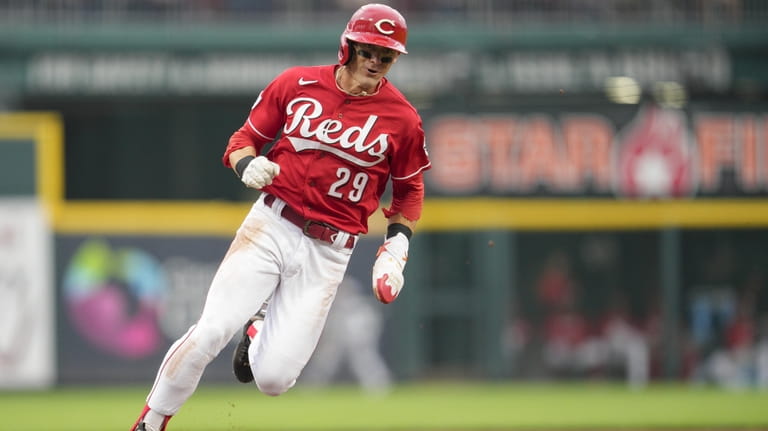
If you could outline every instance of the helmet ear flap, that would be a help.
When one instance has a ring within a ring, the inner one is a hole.
[[[346,36],[342,35],[341,37],[339,50],[338,53],[338,58],[340,65],[344,65],[348,63],[351,57],[351,53],[350,52],[352,48],[350,43]]]

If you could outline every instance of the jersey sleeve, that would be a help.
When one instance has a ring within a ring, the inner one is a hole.
[[[391,176],[393,181],[406,180],[430,168],[431,166],[426,146],[425,136],[420,118],[417,115],[410,128],[404,132],[403,142],[397,146],[390,162],[391,170]]]
[[[253,146],[259,155],[265,146],[276,138],[285,120],[285,102],[289,96],[289,88],[286,84],[292,71],[289,69],[278,76],[260,92],[249,113],[243,126],[231,136],[223,157],[224,164],[229,167],[229,154],[241,148],[248,146]]]
[[[284,108],[290,95],[291,88],[287,84],[289,77],[292,73],[288,70],[277,77],[261,92],[251,108],[246,124],[253,133],[270,142],[275,139],[286,119],[286,113]]]
[[[388,218],[395,214],[400,213],[409,220],[414,221],[420,219],[424,196],[423,172],[431,167],[426,147],[425,138],[420,118],[415,114],[415,119],[407,131],[407,138],[396,149],[390,162],[391,168],[392,190],[392,202],[390,208],[383,208],[384,216]]]

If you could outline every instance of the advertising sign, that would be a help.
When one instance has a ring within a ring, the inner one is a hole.
[[[59,332],[59,382],[66,383],[145,382],[150,385],[164,355],[171,344],[196,322],[202,310],[210,282],[229,245],[230,237],[158,236],[58,236],[57,241],[58,324]],[[211,381],[233,381],[231,366],[231,351],[222,353],[207,369],[203,379]],[[375,248],[362,241],[358,247],[367,248],[360,255],[370,257],[375,256]],[[370,264],[358,266],[363,272],[359,279],[369,278]]]
[[[516,197],[596,197],[626,199],[711,198],[768,198],[768,124],[765,113],[701,109],[673,109],[649,103],[638,108],[596,109],[590,112],[542,112],[490,114],[456,114],[437,116],[427,125],[433,169],[425,176],[431,195],[456,196],[477,194]]]
[[[53,292],[51,280],[52,269],[50,235],[42,210],[35,199],[2,199],[0,203],[0,388],[25,388],[50,386],[55,378],[53,320]]]

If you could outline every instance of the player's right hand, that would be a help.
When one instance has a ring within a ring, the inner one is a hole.
[[[279,174],[280,170],[280,166],[263,156],[257,156],[247,166],[243,172],[241,179],[246,186],[256,189],[260,189],[272,183],[273,178]]]

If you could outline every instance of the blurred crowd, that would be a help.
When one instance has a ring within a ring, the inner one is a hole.
[[[672,24],[681,22],[706,24],[721,23],[763,22],[768,15],[768,5],[758,0],[683,0],[673,1],[651,0],[377,0],[397,8],[410,20],[444,20],[481,22],[485,24],[545,22],[562,23],[633,23]],[[286,18],[310,22],[334,15],[345,16],[361,5],[372,1],[359,0],[0,0],[0,11],[6,18],[51,19],[57,18],[118,20],[140,19],[171,20],[217,19],[222,20],[255,19],[265,18],[279,20]]]
[[[502,344],[508,358],[517,363],[522,374],[552,379],[585,378],[623,378],[630,387],[640,388],[652,380],[671,375],[694,384],[711,384],[730,389],[768,388],[768,293],[765,289],[768,273],[758,258],[746,259],[728,241],[702,248],[686,267],[679,312],[679,326],[671,327],[663,320],[660,289],[653,283],[643,283],[634,288],[620,281],[632,274],[616,275],[626,271],[620,262],[618,245],[605,239],[584,241],[590,245],[577,253],[558,248],[551,249],[528,284],[508,325]],[[665,341],[665,335],[674,338],[678,351],[672,370],[668,361],[669,340]],[[656,272],[649,266],[647,273]]]

